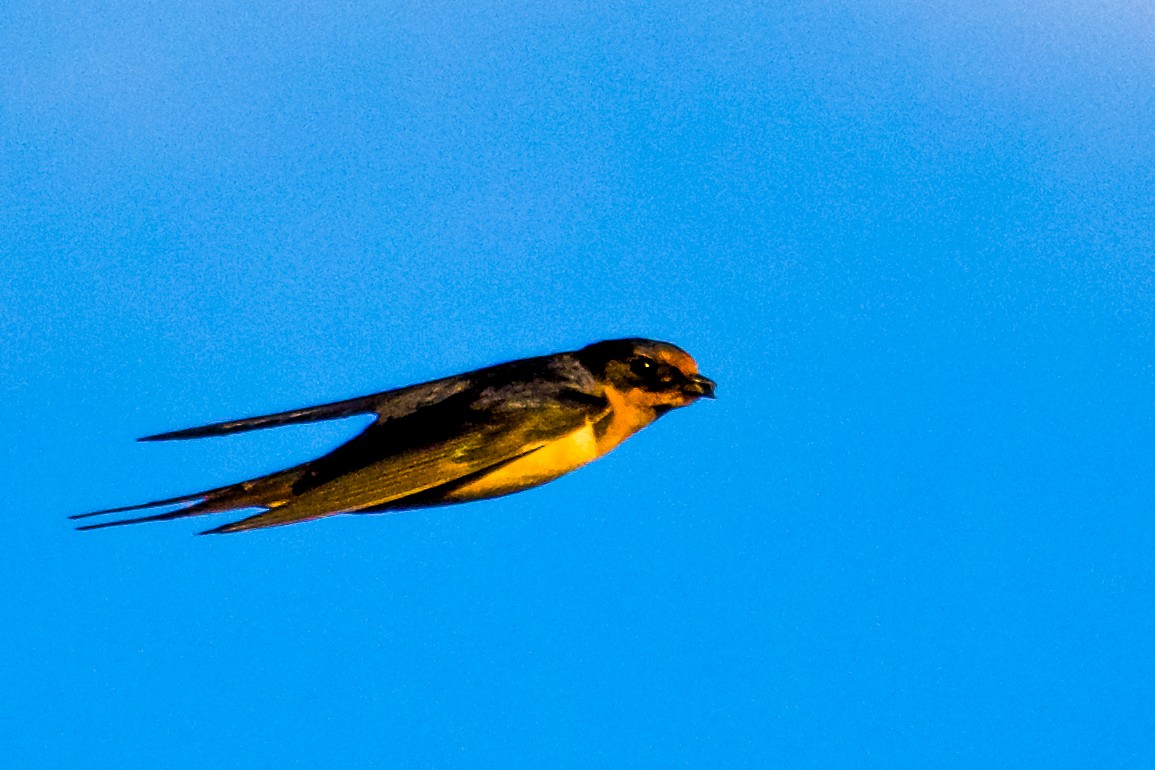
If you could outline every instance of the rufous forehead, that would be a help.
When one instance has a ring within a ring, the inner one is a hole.
[[[675,367],[685,374],[694,374],[698,373],[698,368],[696,363],[692,357],[687,353],[679,348],[672,346],[663,345],[654,352],[654,357],[663,362],[671,365]]]

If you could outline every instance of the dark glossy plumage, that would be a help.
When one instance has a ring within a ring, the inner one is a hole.
[[[262,477],[198,493],[72,517],[79,518],[172,505],[186,506],[159,514],[82,526],[89,529],[257,507],[265,511],[208,531],[217,534],[305,521],[341,512],[373,512],[447,504],[511,493],[551,480],[601,455],[667,410],[713,394],[713,383],[698,374],[691,358],[677,347],[645,339],[609,340],[577,351],[514,361],[447,378],[339,402],[154,435],[140,440],[153,441],[220,436],[257,429],[369,414],[377,418],[356,437],[318,459]]]

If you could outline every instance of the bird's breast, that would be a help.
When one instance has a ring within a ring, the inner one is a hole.
[[[504,495],[549,482],[601,456],[593,424],[587,424],[573,432],[550,442],[538,449],[465,484],[446,495],[449,501],[460,502]]]
[[[606,454],[639,429],[653,421],[654,412],[642,410],[631,404],[618,392],[607,388],[606,395],[610,405],[609,411],[595,422],[588,422],[578,429],[546,444],[532,452],[468,482],[446,494],[446,502],[461,502],[505,495],[549,482]]]

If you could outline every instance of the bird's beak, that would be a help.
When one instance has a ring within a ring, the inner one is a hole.
[[[715,390],[716,384],[713,380],[698,374],[688,376],[688,381],[683,387],[683,392],[689,395],[702,396],[713,399],[715,396]]]

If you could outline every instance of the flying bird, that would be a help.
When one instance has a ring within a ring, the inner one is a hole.
[[[501,496],[547,483],[600,457],[668,411],[714,395],[715,382],[699,374],[694,358],[676,345],[636,337],[596,342],[579,350],[512,361],[450,377],[352,399],[268,415],[228,421],[144,437],[139,441],[160,441],[218,436],[291,424],[307,423],[365,414],[376,417],[361,433],[322,457],[272,474],[193,494],[78,515],[72,519],[180,505],[184,507],[162,513],[80,526],[83,530],[261,507],[264,511],[201,533],[228,533],[296,523],[341,513],[373,513],[444,505]]]

